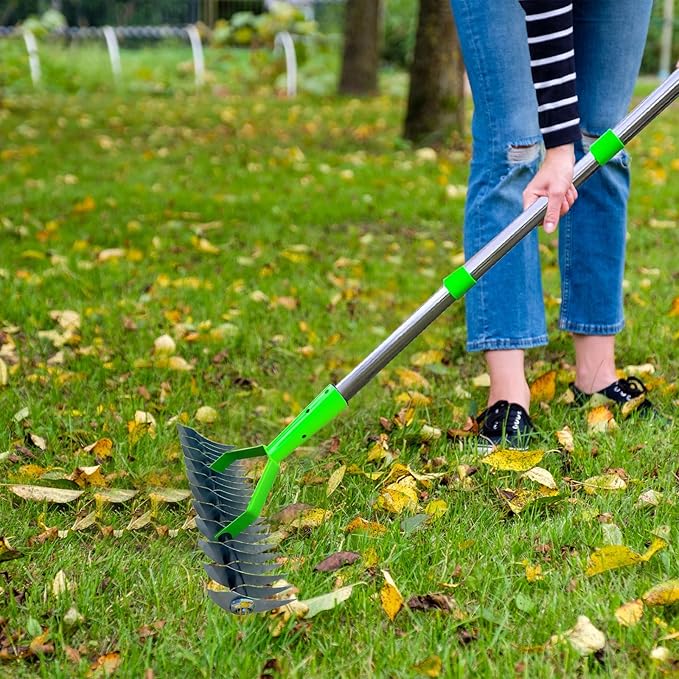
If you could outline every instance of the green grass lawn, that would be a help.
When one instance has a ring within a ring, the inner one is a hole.
[[[350,410],[287,461],[271,498],[268,514],[297,502],[333,512],[320,526],[298,532],[283,523],[282,570],[304,600],[356,582],[352,596],[333,610],[281,624],[267,616],[231,617],[208,601],[197,530],[185,528],[190,503],[164,503],[152,497],[154,487],[187,488],[174,421],[178,418],[215,439],[242,446],[268,442],[324,385],[343,376],[440,285],[441,279],[461,262],[463,209],[468,157],[464,152],[418,153],[398,139],[405,101],[396,93],[365,101],[305,95],[290,101],[276,96],[268,79],[259,84],[213,65],[212,87],[195,95],[189,75],[176,75],[175,53],[160,50],[154,63],[145,55],[121,92],[109,90],[103,51],[98,66],[56,53],[42,93],[32,93],[26,70],[7,86],[0,124],[0,359],[0,469],[4,484],[27,483],[85,490],[81,497],[62,505],[25,500],[0,486],[0,534],[23,556],[0,563],[0,656],[27,656],[0,662],[0,675],[14,677],[105,676],[105,659],[119,677],[404,677],[427,676],[423,660],[431,661],[430,676],[667,676],[679,664],[679,606],[647,606],[639,623],[623,627],[614,612],[658,584],[679,576],[678,431],[616,414],[617,431],[590,433],[586,413],[561,403],[574,362],[569,338],[556,327],[559,294],[555,238],[541,236],[551,344],[528,354],[530,379],[556,370],[556,392],[533,404],[544,460],[560,492],[554,501],[511,514],[497,490],[532,486],[517,473],[484,466],[469,441],[425,438],[421,427],[459,428],[486,403],[486,389],[473,381],[485,370],[480,356],[465,353],[464,305],[456,305],[352,402]],[[677,412],[679,318],[676,312],[679,190],[676,142],[679,110],[676,105],[631,144],[634,173],[626,280],[627,327],[619,339],[620,367],[651,364],[652,401],[667,415]],[[342,465],[369,473],[389,470],[394,462],[445,476],[417,487],[417,506],[395,515],[374,506],[385,479],[348,472],[328,498],[327,478]],[[381,607],[382,569],[389,571],[404,598],[440,592],[455,600],[454,613],[403,609],[392,622]],[[587,577],[588,559],[597,548],[617,541],[642,554],[660,531],[664,547],[645,562]],[[575,625],[584,615],[607,637],[604,649],[584,658],[566,641],[547,642]],[[315,564],[340,549],[358,552],[362,559],[331,574],[314,571]],[[611,471],[627,481],[624,489],[587,494],[582,482]],[[95,500],[95,482],[140,492],[119,505]],[[379,536],[344,530],[357,515],[386,527]],[[437,499],[446,502],[446,512],[415,528],[413,519]],[[177,343],[172,361],[154,351],[154,340],[167,333]],[[402,393],[417,389],[424,404],[405,414]],[[133,426],[136,410],[154,415],[154,432]],[[569,425],[575,450],[564,452],[555,434]],[[639,506],[638,496],[649,488],[659,494],[658,506]],[[213,424],[195,420],[201,405],[217,410]],[[385,78],[385,91],[402,92],[402,77]],[[88,482],[72,475],[76,468],[98,466]],[[385,458],[367,461],[377,441],[389,450]],[[92,526],[74,531],[74,522],[95,512]],[[85,448],[103,438],[112,440],[111,451]],[[658,646],[667,648],[665,661],[649,657]],[[0,561],[11,555],[0,541]]]

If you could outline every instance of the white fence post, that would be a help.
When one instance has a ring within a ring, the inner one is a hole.
[[[195,83],[197,88],[199,88],[205,83],[205,72],[204,57],[201,39],[198,29],[195,25],[188,25],[185,29],[188,35],[191,45],[193,58],[195,77]]]
[[[107,46],[114,80],[116,84],[120,83],[122,71],[119,47],[117,37],[114,29],[110,26],[105,26],[103,29],[103,33]]]
[[[39,86],[41,79],[41,70],[37,42],[33,33],[29,30],[23,29],[23,36],[29,58],[29,64],[32,81],[35,87]]]
[[[297,62],[295,49],[293,40],[290,34],[286,30],[276,34],[274,42],[274,49],[280,45],[284,50],[286,65],[286,83],[287,95],[291,97],[295,96],[297,92]]]

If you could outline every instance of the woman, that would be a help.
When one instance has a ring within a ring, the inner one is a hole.
[[[647,391],[637,378],[617,379],[615,363],[615,335],[623,328],[622,289],[629,176],[628,156],[622,151],[577,191],[572,183],[573,166],[598,136],[617,124],[627,111],[642,58],[653,0],[451,0],[474,100],[473,149],[464,230],[466,256],[478,250],[539,196],[549,197],[543,228],[550,234],[559,225],[559,255],[562,295],[559,327],[573,334],[577,374],[572,389],[576,402],[584,402],[596,391],[621,404]],[[534,428],[529,416],[530,394],[524,371],[524,349],[547,344],[537,233],[533,231],[467,293],[468,350],[484,351],[491,380],[488,407],[479,417],[480,436],[489,448],[500,443],[524,449]],[[656,412],[645,400],[639,412]]]

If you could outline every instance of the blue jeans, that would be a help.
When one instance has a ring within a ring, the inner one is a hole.
[[[464,237],[465,256],[469,257],[507,225],[522,209],[522,191],[538,168],[544,151],[538,125],[536,96],[531,78],[524,15],[517,0],[451,0],[474,101],[472,158],[465,214]],[[622,290],[626,229],[626,210],[629,191],[629,158],[624,150],[579,188],[579,199],[559,224],[559,257],[562,299],[559,325],[563,330],[586,335],[613,335],[623,328]],[[576,159],[580,158],[595,138],[620,121],[627,111],[638,72],[646,38],[652,0],[573,0],[577,85],[583,138],[576,146]],[[547,343],[537,231],[532,232],[466,294],[467,346],[469,351],[529,348]]]

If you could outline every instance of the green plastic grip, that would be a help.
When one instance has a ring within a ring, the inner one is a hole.
[[[471,287],[476,284],[476,281],[462,265],[443,279],[443,285],[447,288],[449,292],[456,300],[461,298]]]
[[[222,472],[235,460],[247,457],[266,455],[268,459],[263,472],[254,489],[245,511],[224,527],[215,535],[215,539],[227,534],[234,538],[254,522],[261,513],[280,468],[280,462],[319,430],[333,419],[348,406],[347,402],[333,384],[326,386],[293,421],[267,446],[258,446],[226,452],[211,465],[211,470]]]
[[[610,128],[594,142],[590,145],[590,151],[600,165],[604,165],[624,148],[624,144],[616,134]]]

